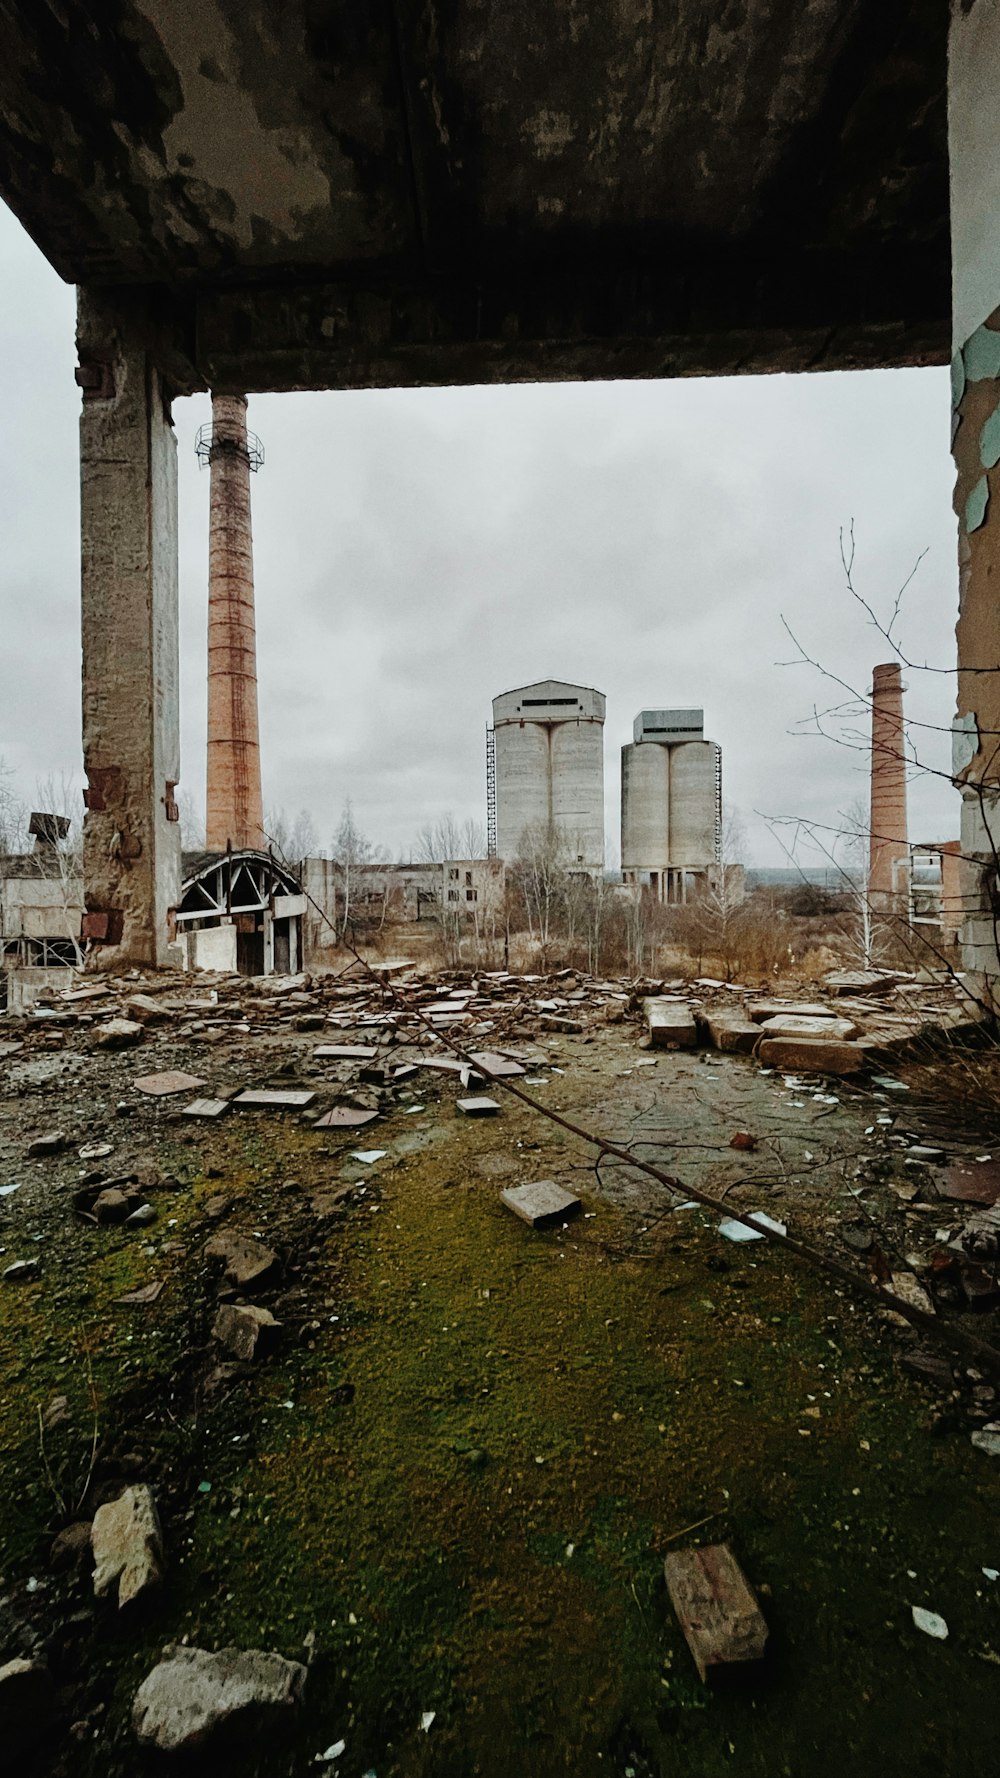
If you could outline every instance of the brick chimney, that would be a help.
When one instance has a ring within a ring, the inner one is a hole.
[[[874,667],[871,698],[872,718],[869,889],[869,897],[880,906],[908,893],[909,856],[907,828],[906,762],[901,669],[897,662]]]
[[[208,628],[208,726],[206,840],[209,851],[267,846],[264,838],[259,738],[250,487],[250,472],[263,460],[259,442],[247,432],[245,396],[213,395],[211,436],[199,449],[210,465],[210,542]]]

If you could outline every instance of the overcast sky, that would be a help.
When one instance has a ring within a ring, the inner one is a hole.
[[[367,836],[403,857],[421,825],[446,813],[484,818],[484,732],[494,694],[549,675],[597,687],[607,695],[606,798],[610,861],[618,858],[619,752],[641,707],[704,705],[707,735],[723,745],[725,796],[745,817],[750,862],[783,864],[782,851],[756,812],[831,822],[867,787],[864,756],[794,732],[814,707],[843,697],[805,666],[790,667],[783,615],[811,654],[853,686],[866,688],[873,663],[892,656],[844,591],[837,534],[854,519],[858,586],[884,613],[919,552],[926,552],[904,606],[902,637],[911,658],[952,665],[957,597],[947,370],[834,375],[250,397],[250,423],[264,441],[267,462],[253,484],[259,674],[265,805],[310,812],[326,844],[348,795]],[[73,297],[0,203],[0,749],[26,801],[49,774],[80,773],[78,470]],[[205,396],[179,401],[182,788],[204,804],[208,474],[198,472],[193,443],[210,403]],[[954,688],[950,675],[908,674],[907,713],[927,763],[946,770]],[[958,799],[946,782],[926,777],[911,786],[911,836],[929,839],[958,835]]]

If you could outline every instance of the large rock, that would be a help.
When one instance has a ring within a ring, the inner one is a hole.
[[[117,1017],[95,1028],[92,1035],[94,1044],[102,1049],[118,1049],[131,1047],[142,1042],[144,1037],[144,1026],[133,1020]]]
[[[151,996],[135,994],[126,1001],[125,1012],[129,1019],[142,1025],[149,1025],[165,1022],[170,1016],[167,1008],[159,1001]]]
[[[128,1487],[118,1499],[99,1508],[92,1524],[92,1544],[95,1566],[93,1581],[95,1595],[101,1597],[117,1583],[118,1605],[123,1608],[160,1583],[163,1575],[164,1560],[161,1529],[152,1492],[145,1484]]]
[[[869,1046],[862,1043],[803,1037],[785,1038],[764,1036],[760,1042],[756,1053],[760,1065],[788,1071],[837,1075],[848,1075],[860,1072],[872,1065],[873,1058]]]
[[[260,1733],[301,1703],[306,1679],[306,1667],[271,1652],[226,1648],[214,1653],[191,1647],[177,1647],[146,1677],[135,1696],[132,1715],[133,1729],[140,1743],[166,1753],[186,1753],[226,1732]]]
[[[223,1261],[226,1277],[229,1282],[241,1288],[262,1282],[272,1274],[277,1264],[276,1255],[263,1242],[231,1232],[224,1232],[210,1238],[204,1247],[205,1256]]]
[[[265,1350],[268,1343],[273,1340],[280,1325],[267,1309],[251,1305],[224,1304],[219,1309],[212,1330],[213,1336],[232,1356],[248,1362]]]

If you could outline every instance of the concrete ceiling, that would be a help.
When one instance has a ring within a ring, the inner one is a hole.
[[[938,362],[947,356],[949,277],[945,109],[947,0],[392,0],[90,0],[0,0],[0,190],[61,275],[76,282],[142,287],[141,303],[173,332],[178,383],[247,389]]]

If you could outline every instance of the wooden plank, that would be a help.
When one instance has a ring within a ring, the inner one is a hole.
[[[578,1198],[551,1180],[541,1180],[516,1187],[506,1188],[500,1193],[501,1201],[531,1227],[542,1229],[562,1223],[581,1212],[582,1204]]]
[[[672,1552],[665,1558],[664,1573],[670,1599],[703,1682],[715,1668],[739,1667],[763,1659],[769,1632],[754,1594],[729,1547],[725,1544]]]

